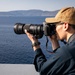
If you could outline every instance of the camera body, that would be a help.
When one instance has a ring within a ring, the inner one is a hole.
[[[51,36],[55,34],[55,24],[51,24],[43,22],[45,23],[41,24],[28,24],[16,23],[14,27],[14,32],[17,34],[25,34],[24,30],[26,29],[26,30],[38,39],[42,38],[44,34],[46,36]]]

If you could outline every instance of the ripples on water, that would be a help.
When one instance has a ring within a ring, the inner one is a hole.
[[[0,63],[4,63],[17,64],[32,64],[34,59],[34,54],[35,56],[33,49],[32,51],[31,43],[25,34],[23,35],[16,35],[14,32],[13,28],[14,24],[18,22],[25,23],[40,24],[42,24],[44,21],[46,17],[0,17]],[[46,47],[45,48],[46,38],[44,37],[38,40],[41,41],[41,47],[45,55],[48,57],[50,56],[48,52],[45,51]],[[51,45],[49,45],[49,49],[51,49]]]

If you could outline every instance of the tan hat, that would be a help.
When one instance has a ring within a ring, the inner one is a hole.
[[[54,18],[46,18],[45,21],[47,23],[53,23],[60,22],[64,22],[75,25],[75,8],[73,7],[68,7],[66,8],[62,8],[57,14]]]

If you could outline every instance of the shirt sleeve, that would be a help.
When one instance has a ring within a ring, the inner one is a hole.
[[[35,68],[38,73],[39,71],[41,75],[47,75],[48,72],[53,72],[55,70],[56,64],[54,63],[57,63],[59,56],[58,57],[54,54],[56,53],[52,54],[54,56],[51,56],[49,60],[47,60],[41,49],[42,48],[40,48],[36,50],[35,53],[35,57],[34,62]]]
[[[44,63],[45,61],[46,63],[46,59],[45,56],[42,51],[41,48],[37,49],[35,52],[35,56],[34,63],[36,71],[38,71],[39,72],[41,68]]]

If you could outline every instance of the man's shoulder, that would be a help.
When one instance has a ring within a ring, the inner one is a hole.
[[[74,56],[75,58],[75,48],[74,44],[72,45],[65,45],[61,47],[57,50],[58,55],[61,57],[65,58],[69,58],[69,59],[73,57]]]
[[[63,58],[67,57],[69,57],[67,58],[71,57],[71,55],[69,51],[70,48],[71,47],[66,45],[61,47],[57,50],[57,54],[61,57],[65,57]]]

